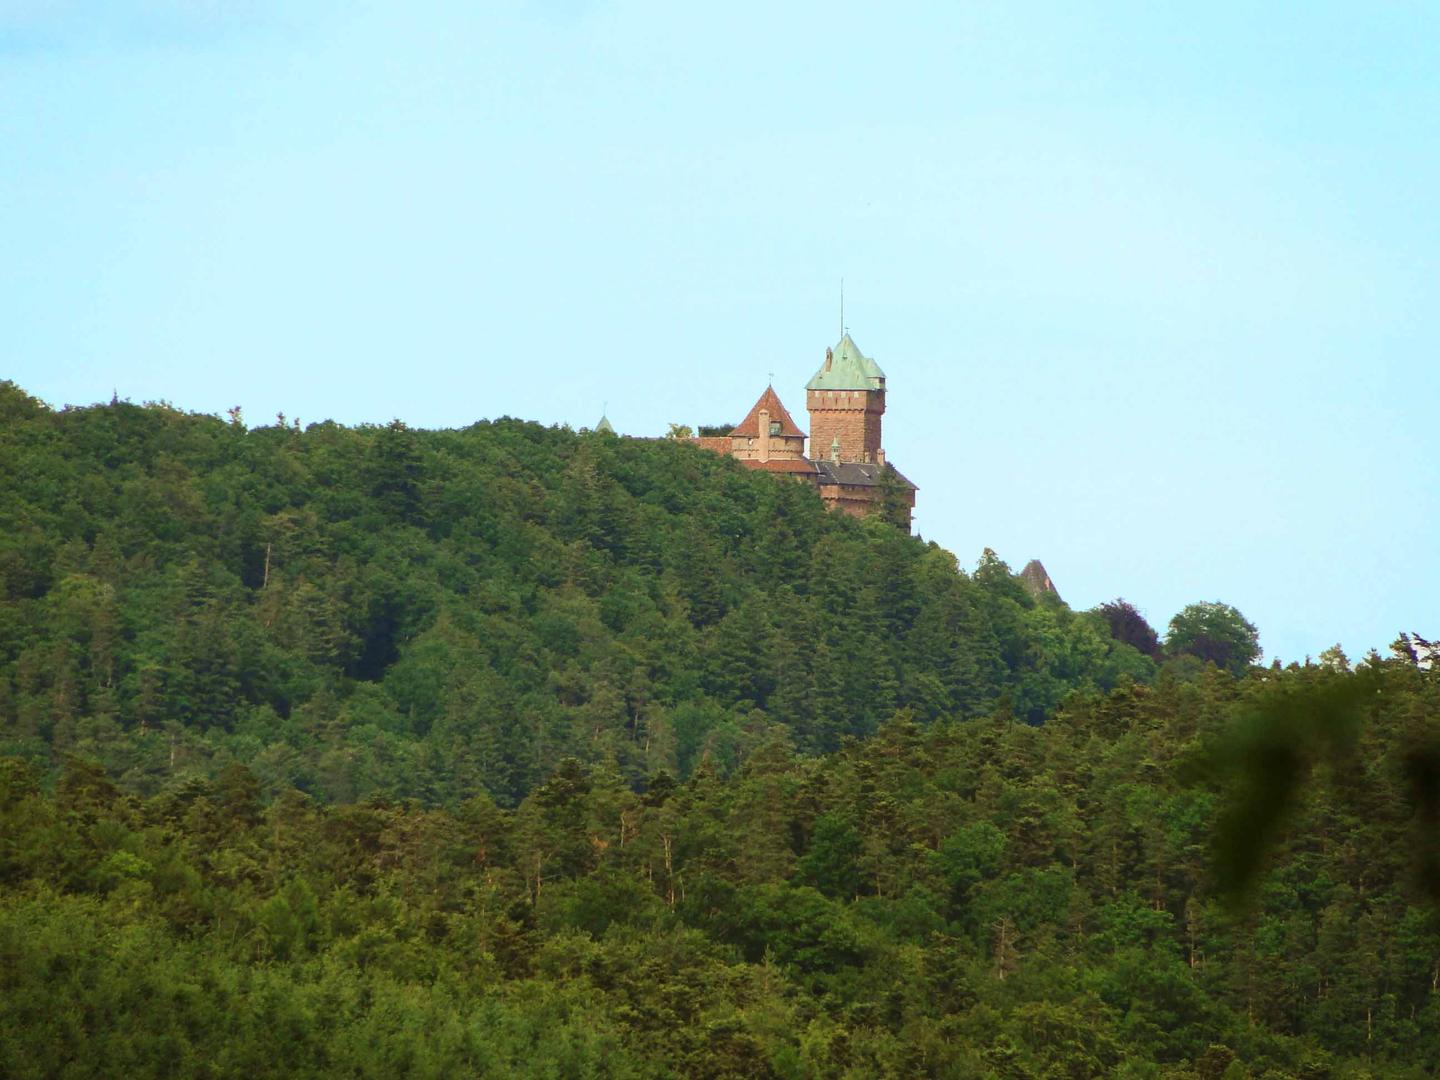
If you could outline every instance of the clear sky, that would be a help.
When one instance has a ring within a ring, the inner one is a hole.
[[[1258,623],[1267,655],[1296,660],[1340,641],[1354,657],[1408,629],[1440,637],[1440,435],[1440,6],[1430,3],[946,3],[930,4],[434,3],[0,0],[0,374],[54,405],[126,398],[218,413],[238,404],[251,424],[289,417],[450,427],[501,414],[590,427],[604,409],[625,434],[739,420],[774,372],[775,387],[803,425],[803,386],[838,335],[840,278],[852,335],[890,376],[885,440],[891,460],[920,487],[916,529],[972,564],[987,545],[1017,568],[1038,555],[1073,607],[1126,596],[1160,629],[1184,603],[1221,598]]]

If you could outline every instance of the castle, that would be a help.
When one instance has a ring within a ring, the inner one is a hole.
[[[810,425],[808,457],[805,436],[770,385],[743,419],[728,435],[699,437],[693,441],[707,449],[732,456],[750,468],[789,475],[815,485],[826,505],[860,517],[882,512],[908,528],[918,488],[887,463],[880,430],[886,405],[886,377],[874,360],[863,355],[846,330],[835,347],[826,350],[824,363],[806,385],[806,401]]]

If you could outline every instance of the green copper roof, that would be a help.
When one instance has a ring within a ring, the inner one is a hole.
[[[615,430],[607,416],[602,415],[594,430],[599,433],[615,434]]]
[[[847,331],[832,350],[827,350],[826,362],[807,384],[807,389],[822,390],[883,390],[885,386],[885,375],[876,363],[862,353],[850,337]]]

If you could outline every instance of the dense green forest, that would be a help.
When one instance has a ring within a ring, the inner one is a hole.
[[[1416,1078],[1440,1072],[1440,676],[1424,643],[1402,638],[1390,658],[1256,668],[1253,629],[1223,604],[1193,604],[1163,640],[1123,601],[1084,613],[1031,593],[989,552],[969,574],[946,552],[884,524],[826,513],[813,492],[675,442],[628,440],[504,421],[439,432],[284,423],[262,428],[129,403],[55,411],[0,383],[0,1075],[712,1077]]]
[[[834,751],[844,736],[866,736],[902,708],[921,721],[984,715],[1003,698],[1017,715],[1037,722],[1069,692],[1153,677],[1153,659],[1114,638],[1104,617],[1034,600],[995,556],[966,575],[949,553],[873,520],[862,523],[824,511],[816,493],[680,443],[585,435],[505,419],[455,432],[286,424],[260,428],[128,402],[53,412],[9,384],[0,385],[0,581],[0,751],[53,765],[64,752],[99,761],[130,792],[157,793],[179,775],[215,775],[232,761],[250,766],[270,794],[293,787],[327,801],[412,797],[453,807],[479,790],[511,806],[567,757],[614,762],[632,784],[663,768],[682,776],[705,754],[728,769],[778,723],[804,752]]]

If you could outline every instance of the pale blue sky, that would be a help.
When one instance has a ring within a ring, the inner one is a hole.
[[[128,397],[214,413],[239,404],[252,423],[288,416],[448,427],[503,414],[588,427],[605,404],[620,431],[653,436],[668,424],[738,420],[774,373],[776,389],[803,423],[803,385],[838,334],[838,279],[846,278],[848,326],[890,376],[885,441],[892,460],[921,487],[916,529],[972,564],[987,544],[1017,567],[1038,555],[1074,607],[1127,596],[1160,628],[1187,601],[1222,598],[1257,622],[1268,654],[1294,660],[1341,640],[1354,656],[1406,629],[1440,637],[1437,488],[1440,310],[1440,8],[1432,4],[923,4],[359,3],[0,0],[0,374],[55,405]]]

